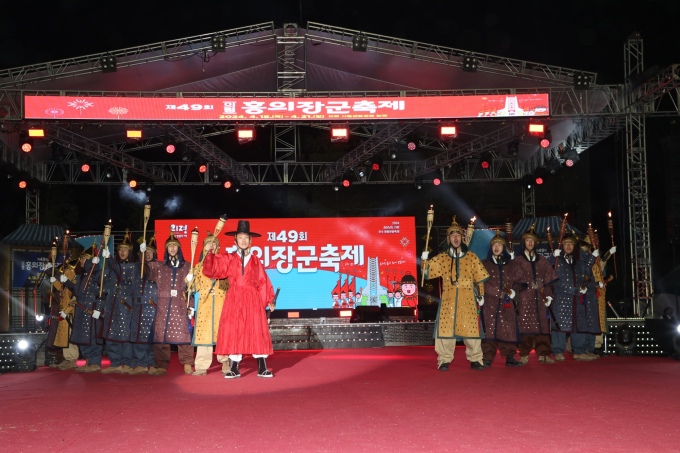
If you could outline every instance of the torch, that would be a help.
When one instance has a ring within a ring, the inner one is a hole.
[[[144,206],[144,217],[143,240],[145,244],[146,242],[146,232],[147,226],[150,216],[150,210],[151,206],[147,204],[147,205]],[[142,254],[141,265],[141,277],[143,278],[144,269],[145,253]]]
[[[108,247],[111,229],[111,219],[108,225],[106,225],[103,235],[102,243],[102,247]],[[100,286],[99,298],[101,298],[103,290],[103,283],[105,271],[105,266],[106,258],[104,255],[102,263],[102,272]]]
[[[198,242],[198,237],[199,233],[197,227],[195,227],[191,235],[191,267],[193,270],[195,254]]]
[[[548,226],[546,229],[546,235],[548,243],[548,246],[550,250],[550,251],[552,255],[554,251],[553,248],[552,236],[550,231],[550,227]]]
[[[466,242],[465,240],[466,245],[469,245],[471,241],[474,231],[474,221],[476,220],[476,216],[472,216],[474,217],[470,219],[470,223],[467,228],[466,237]]]
[[[510,250],[508,251],[513,252],[512,236],[513,226],[510,222],[506,222],[506,234],[508,246]]]
[[[609,219],[608,220],[608,229],[610,234],[612,245],[613,248],[615,246],[614,239],[614,230],[612,216],[611,210],[608,214]],[[614,259],[615,276],[618,278],[617,271],[616,260]],[[614,258],[614,254],[612,254],[611,257]]]
[[[558,248],[562,247],[561,246],[561,243],[566,233],[567,223],[567,219],[568,213],[565,213],[564,218],[561,223],[558,242]],[[555,261],[554,269],[556,272],[558,261],[556,258]]]
[[[595,233],[592,227],[591,223],[590,222],[587,230],[587,234],[590,240],[593,250],[598,250],[596,238],[595,237]],[[596,262],[597,260],[598,266],[600,259],[598,255]]]
[[[54,241],[51,250],[52,271],[52,278],[54,278],[55,262],[56,262],[57,252],[57,245],[56,241]],[[50,288],[50,296],[52,293],[53,283],[51,283]],[[52,297],[50,297],[50,305],[51,307],[51,303]]]
[[[220,234],[225,224],[225,223],[228,219],[226,214],[223,214],[218,221],[215,228],[213,235],[215,237]]]
[[[429,240],[431,228],[433,224],[434,214],[433,206],[432,204],[430,208],[427,212],[427,225],[428,231],[427,229],[426,243],[425,250],[427,253],[429,245]],[[424,277],[425,273],[423,271],[422,275],[421,286],[425,285],[424,284]]]

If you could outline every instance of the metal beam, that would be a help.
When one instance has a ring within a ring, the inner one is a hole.
[[[210,39],[217,34],[226,38],[226,48],[275,40],[275,31],[273,22],[258,24],[184,38],[89,55],[8,69],[0,70],[0,88],[19,87],[24,87],[29,84],[101,72],[101,59],[105,56],[113,56],[117,58],[117,67],[122,68],[160,61],[166,61],[204,53],[212,51]]]
[[[306,37],[312,42],[322,42],[352,48],[352,37],[360,33],[368,38],[368,51],[422,61],[457,67],[462,67],[463,57],[472,55],[478,59],[478,72],[485,72],[506,76],[565,85],[573,85],[573,76],[575,72],[580,72],[590,76],[593,84],[596,80],[596,73],[531,62],[424,43],[339,27],[312,22],[308,22]]]

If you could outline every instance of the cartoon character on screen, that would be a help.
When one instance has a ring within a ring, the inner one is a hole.
[[[352,278],[351,283],[348,284],[348,304],[349,308],[355,308],[356,304],[354,296],[355,296],[355,280],[353,279]]]
[[[410,272],[406,272],[402,279],[400,283],[403,295],[402,306],[406,306],[413,307],[417,306],[418,297],[417,292],[417,283],[415,278]]]
[[[332,291],[333,308],[340,308],[340,302],[339,298],[341,283],[341,279],[340,279]]]
[[[362,305],[361,300],[362,296],[362,292],[363,288],[360,287],[359,291],[356,294],[356,305]]]
[[[340,297],[340,303],[342,308],[348,308],[347,289],[347,281],[346,279],[343,285],[342,285]]]
[[[389,269],[386,269],[386,274],[387,306],[389,307],[393,307],[394,299],[394,292],[392,283],[394,283],[390,281],[390,276]]]
[[[398,288],[394,293],[394,307],[400,307],[402,306],[403,294],[401,288]]]

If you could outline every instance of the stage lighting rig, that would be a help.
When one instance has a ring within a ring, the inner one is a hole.
[[[390,159],[394,160],[396,159],[398,154],[397,151],[397,147],[395,146],[391,146],[388,151]]]
[[[476,72],[478,67],[478,59],[473,55],[466,55],[465,57],[464,55],[462,69],[465,72]]]
[[[507,154],[512,157],[516,157],[519,153],[519,140],[516,139],[511,141],[508,144],[507,150]]]
[[[192,151],[188,148],[184,147],[180,152],[180,157],[183,162],[191,162],[192,158]]]
[[[143,138],[143,134],[141,129],[130,129],[126,130],[126,138],[129,140],[134,140],[132,141],[140,140]]]
[[[357,174],[360,178],[364,178],[366,175],[366,171],[365,167],[358,167],[356,172]]]
[[[636,331],[626,323],[617,327],[615,337],[615,352],[617,356],[632,356],[636,349]]]
[[[379,171],[381,168],[383,164],[383,158],[378,155],[374,155],[371,160],[371,167],[373,171]]]
[[[544,134],[544,137],[539,139],[539,144],[543,149],[548,148],[551,144],[551,134],[549,131]]]
[[[567,148],[562,154],[562,156],[561,156],[564,161],[565,166],[569,167],[573,167],[580,159],[578,152],[572,148]]]
[[[210,172],[210,176],[213,181],[218,181],[222,179],[223,178],[222,171],[216,164],[211,164],[209,167]]]
[[[545,125],[540,123],[529,123],[527,127],[527,130],[530,135],[542,138],[545,136]]]
[[[18,182],[18,188],[21,189],[26,189],[28,185],[27,181],[23,179]]]
[[[234,180],[232,184],[232,188],[233,187],[235,192],[237,193],[240,192],[241,188],[241,184],[239,180]]]
[[[331,143],[340,142],[348,142],[350,134],[349,126],[345,125],[332,125],[331,128]]]
[[[573,76],[573,81],[575,90],[587,90],[590,88],[591,80],[590,76],[581,72],[575,72]]]
[[[113,171],[113,167],[109,166],[107,166],[104,171],[104,175],[106,179],[111,179],[113,175],[114,169]]]
[[[483,153],[480,157],[480,164],[483,169],[489,169],[491,165],[492,161],[492,155],[489,153]]]
[[[59,162],[63,162],[64,161],[66,157],[66,153],[63,146],[61,144],[54,142],[52,142],[50,146],[52,151],[52,160]]]
[[[33,138],[29,137],[27,133],[23,131],[22,130],[19,134],[20,140],[20,148],[24,153],[28,153],[32,151],[34,144]]]
[[[441,183],[441,179],[439,178],[435,178],[433,179],[433,183],[435,186],[439,186]]]
[[[557,171],[561,168],[561,164],[558,158],[553,157],[546,163],[544,167],[547,172],[552,175],[557,173]]]
[[[43,138],[45,136],[44,129],[31,128],[29,129],[28,130],[28,136],[31,137]]]
[[[111,73],[117,71],[117,57],[109,54],[106,54],[101,57],[101,61],[100,65],[103,73]]]
[[[211,37],[211,48],[213,52],[225,52],[226,50],[226,40],[224,36],[220,35],[215,35]]]
[[[128,174],[126,178],[126,182],[127,182],[130,188],[135,189],[138,185],[138,183],[136,179],[132,174]]]
[[[200,174],[204,174],[207,172],[208,166],[206,160],[200,157],[198,158],[197,158],[195,162],[195,166],[197,170]]]
[[[449,140],[454,138],[457,137],[457,127],[454,125],[443,125],[441,126],[440,127],[440,139],[443,140]]]
[[[255,130],[255,125],[237,125],[236,129],[238,142],[240,144],[244,144],[255,140],[256,135]]]
[[[368,40],[367,36],[366,36],[361,33],[353,36],[352,41],[352,50],[355,51],[366,52],[368,45]]]
[[[521,180],[521,182],[522,186],[528,189],[531,189],[535,183],[535,179],[533,174],[528,174],[524,176],[523,176]]]
[[[414,186],[416,190],[421,190],[422,188],[422,181],[418,179],[414,180]]]
[[[81,172],[86,173],[90,171],[91,167],[89,158],[83,156],[79,159],[79,163]]]
[[[173,139],[168,135],[166,135],[163,140],[163,148],[166,152],[166,153],[170,154],[174,153],[177,149],[177,146]]]
[[[23,339],[17,342],[17,350],[13,359],[15,363],[14,364],[13,371],[18,372],[33,371],[37,369],[36,356],[37,349],[35,345],[31,340]]]

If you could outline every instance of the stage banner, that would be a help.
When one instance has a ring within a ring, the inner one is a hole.
[[[306,309],[353,308],[359,305],[387,306],[396,307],[417,306],[417,285],[414,217],[380,217],[376,218],[305,218],[283,219],[249,219],[252,231],[261,234],[261,238],[253,238],[252,251],[263,263],[274,288],[282,287],[277,304],[277,309]],[[190,260],[191,231],[197,226],[200,233],[195,265],[207,233],[214,231],[217,219],[195,220],[155,220],[155,230],[160,248],[171,230],[180,242],[185,260]],[[219,239],[221,253],[236,251],[234,238],[223,233],[236,230],[238,220],[228,220]],[[159,249],[159,259],[163,258]]]
[[[50,253],[50,249],[39,251],[28,251],[14,250],[12,254],[12,288],[34,287],[46,265],[51,262]],[[63,261],[63,255],[59,254],[56,259],[57,268]]]
[[[173,121],[212,120],[286,120],[338,120],[371,119],[388,120],[409,119],[468,118],[484,117],[549,116],[549,96],[546,92],[533,94],[408,97],[322,98],[174,98],[59,96],[24,96],[24,113],[26,119],[114,120]]]

